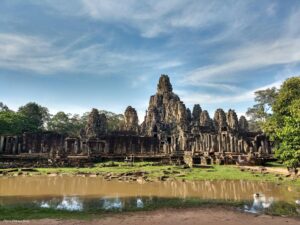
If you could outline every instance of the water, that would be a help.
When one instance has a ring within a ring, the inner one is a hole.
[[[185,199],[194,198],[205,200],[225,200],[246,201],[250,203],[244,206],[244,211],[255,213],[260,212],[270,207],[277,202],[285,202],[297,206],[296,201],[300,199],[300,190],[293,186],[278,185],[273,183],[246,181],[188,181],[184,182],[180,181],[150,182],[146,183],[113,181],[107,181],[100,177],[91,177],[67,176],[51,177],[44,176],[22,177],[0,177],[0,205],[22,205],[33,206],[43,208],[51,208],[60,210],[79,211],[94,209],[109,210],[122,210],[128,208],[134,208],[141,209],[150,205],[155,205],[167,199],[178,199],[184,201]]]

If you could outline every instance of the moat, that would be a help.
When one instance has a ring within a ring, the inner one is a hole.
[[[254,181],[232,181],[228,180],[210,181],[161,181],[140,183],[136,181],[134,182],[127,182],[114,180],[108,181],[100,177],[83,177],[77,176],[63,175],[54,177],[45,176],[21,177],[0,177],[0,206],[13,207],[28,207],[49,208],[57,210],[77,211],[94,210],[114,210],[141,209],[158,205],[168,200],[183,202],[190,199],[197,199],[200,201],[212,202],[217,201],[245,202],[243,210],[251,212],[261,212],[266,209],[279,202],[288,205],[295,205],[295,201],[300,197],[300,188],[296,186],[280,185],[273,183]]]

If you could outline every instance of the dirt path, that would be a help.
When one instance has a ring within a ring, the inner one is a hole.
[[[226,209],[218,208],[201,209],[165,209],[157,211],[148,212],[128,213],[125,214],[108,216],[104,218],[89,221],[71,220],[60,220],[48,219],[24,221],[4,221],[0,222],[0,225],[18,225],[22,224],[39,225],[39,224],[43,225],[47,224],[52,225],[85,225],[83,224],[92,225],[175,225],[179,224],[192,225],[200,224],[207,225],[253,225],[251,224],[260,225],[266,224],[279,225],[289,224],[292,225],[300,225],[300,219],[268,216],[264,215],[257,215],[242,213]]]

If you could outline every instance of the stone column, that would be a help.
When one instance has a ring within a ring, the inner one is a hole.
[[[227,142],[226,146],[227,148],[227,152],[232,152],[232,150],[230,144],[230,138],[228,134],[226,137],[226,144]]]
[[[222,137],[220,133],[217,138],[218,144],[219,152],[223,152],[222,149]]]
[[[235,152],[234,145],[234,139],[233,141],[234,137],[232,136],[230,136],[230,152]]]
[[[0,153],[1,155],[4,151],[3,152],[4,146],[4,139],[5,137],[4,136],[0,136]]]
[[[23,136],[22,140],[23,139],[22,141],[21,152],[26,152],[27,148],[26,150],[27,146],[27,140],[26,135],[24,132]]]
[[[239,140],[238,140],[238,153],[241,153],[242,149],[241,151],[242,146],[241,148],[242,144],[241,142],[243,141]]]
[[[241,153],[244,153],[244,142],[245,141],[241,140]]]
[[[78,140],[76,140],[78,139],[74,140],[74,152],[77,156],[78,152]]]
[[[69,141],[65,140],[64,145],[64,152],[67,153],[68,151],[68,142]]]
[[[5,154],[11,154],[11,152],[10,145],[11,147],[10,143],[11,139],[10,141],[10,137],[6,137],[6,142],[5,143],[4,150]]]
[[[17,148],[18,140],[17,136],[14,136],[12,139],[12,153],[15,154],[17,153]]]
[[[17,154],[20,154],[21,152],[21,142],[19,140],[17,144],[18,145],[17,148]]]
[[[221,138],[222,142],[221,147],[222,145],[222,152],[226,152],[226,136],[225,136],[222,134],[221,133]]]
[[[109,153],[109,144],[107,140],[105,143],[105,145],[104,152],[107,153]]]
[[[265,153],[266,152],[265,147],[265,142],[263,140],[261,141],[262,153]]]

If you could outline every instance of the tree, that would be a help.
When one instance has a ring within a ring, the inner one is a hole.
[[[25,127],[32,129],[31,125],[27,119],[22,115],[13,111],[9,110],[5,111],[0,111],[0,134],[3,135],[18,135],[23,133]]]
[[[107,119],[107,124],[109,133],[110,131],[114,131],[119,129],[123,126],[124,122],[124,116],[122,114],[118,114],[104,110],[100,110],[99,112],[101,115],[101,113],[105,114],[105,115]]]
[[[273,114],[268,119],[264,125],[264,130],[275,143],[276,144],[276,148],[275,152],[277,157],[283,161],[287,167],[296,169],[300,164],[300,77],[294,77],[286,80],[281,87],[278,93],[272,106]]]
[[[29,102],[31,103],[27,103],[26,105],[19,108],[18,113],[24,117],[28,122],[29,127],[24,127],[24,131],[34,132],[37,131],[44,129],[44,126],[48,120],[49,120],[50,116],[48,109],[37,104],[37,103]]]
[[[284,161],[285,165],[289,168],[297,168],[300,164],[300,99],[299,99],[292,102],[291,106],[287,108],[289,108],[290,116],[285,116],[283,120],[283,125],[280,129],[276,129],[276,135],[280,141],[277,150],[276,148],[276,153],[277,157]]]
[[[0,102],[0,112],[5,111],[9,111],[9,108],[2,102]]]
[[[85,125],[78,114],[74,114],[73,117],[71,114],[67,114],[63,112],[59,112],[53,116],[49,121],[47,125],[48,130],[50,131],[54,131],[61,134],[66,134],[70,136],[79,136],[80,131]]]
[[[249,129],[253,131],[258,131],[262,130],[263,125],[272,114],[272,105],[273,105],[278,92],[278,90],[274,87],[264,90],[260,90],[255,92],[255,100],[256,104],[252,107],[247,110],[246,114],[249,118],[250,116],[249,125]]]

